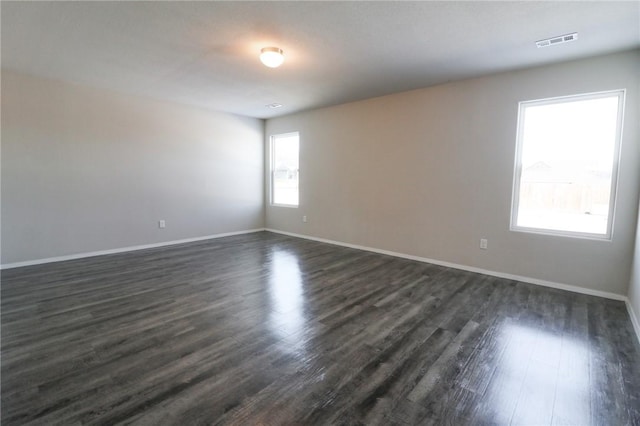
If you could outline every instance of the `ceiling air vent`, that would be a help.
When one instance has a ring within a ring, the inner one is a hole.
[[[537,47],[545,47],[560,44],[577,40],[579,34],[575,33],[558,36],[547,39],[536,41]]]

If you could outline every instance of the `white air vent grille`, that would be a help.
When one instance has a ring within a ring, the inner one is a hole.
[[[548,39],[540,40],[536,42],[537,47],[545,47],[560,44],[577,40],[579,34],[575,33],[570,33],[572,34],[567,34],[550,38]]]

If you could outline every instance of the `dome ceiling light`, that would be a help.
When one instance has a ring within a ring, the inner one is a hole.
[[[277,47],[266,47],[261,49],[260,59],[263,64],[268,67],[272,68],[276,68],[280,66],[284,61],[283,50]]]

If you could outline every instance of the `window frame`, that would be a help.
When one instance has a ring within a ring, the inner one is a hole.
[[[269,193],[270,205],[276,207],[295,208],[299,208],[300,202],[300,172],[299,168],[300,148],[300,132],[296,131],[291,132],[275,134],[270,135],[269,151]],[[297,136],[298,142],[298,204],[288,204],[276,203],[274,202],[275,186],[275,180],[274,176],[275,172],[275,143],[277,138],[295,136]]]
[[[618,89],[604,91],[562,96],[535,100],[524,101],[518,102],[518,112],[516,136],[516,143],[510,219],[510,231],[565,237],[573,238],[592,239],[603,241],[611,241],[613,236],[619,177],[619,169],[625,109],[626,89]],[[517,221],[519,209],[521,179],[522,175],[522,154],[523,148],[524,114],[527,107],[539,106],[597,99],[617,96],[618,100],[618,111],[616,123],[616,131],[614,143],[614,151],[612,164],[610,194],[607,221],[607,229],[605,234],[518,226]]]

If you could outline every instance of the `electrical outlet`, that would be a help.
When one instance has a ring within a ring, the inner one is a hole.
[[[488,247],[488,240],[483,238],[484,239],[480,239],[480,248],[483,249],[487,249]]]
[[[166,227],[166,223],[165,220],[159,220],[158,223],[158,227],[162,229],[163,229]]]
[[[307,217],[305,214],[302,218],[302,222],[306,223],[307,221]]]

